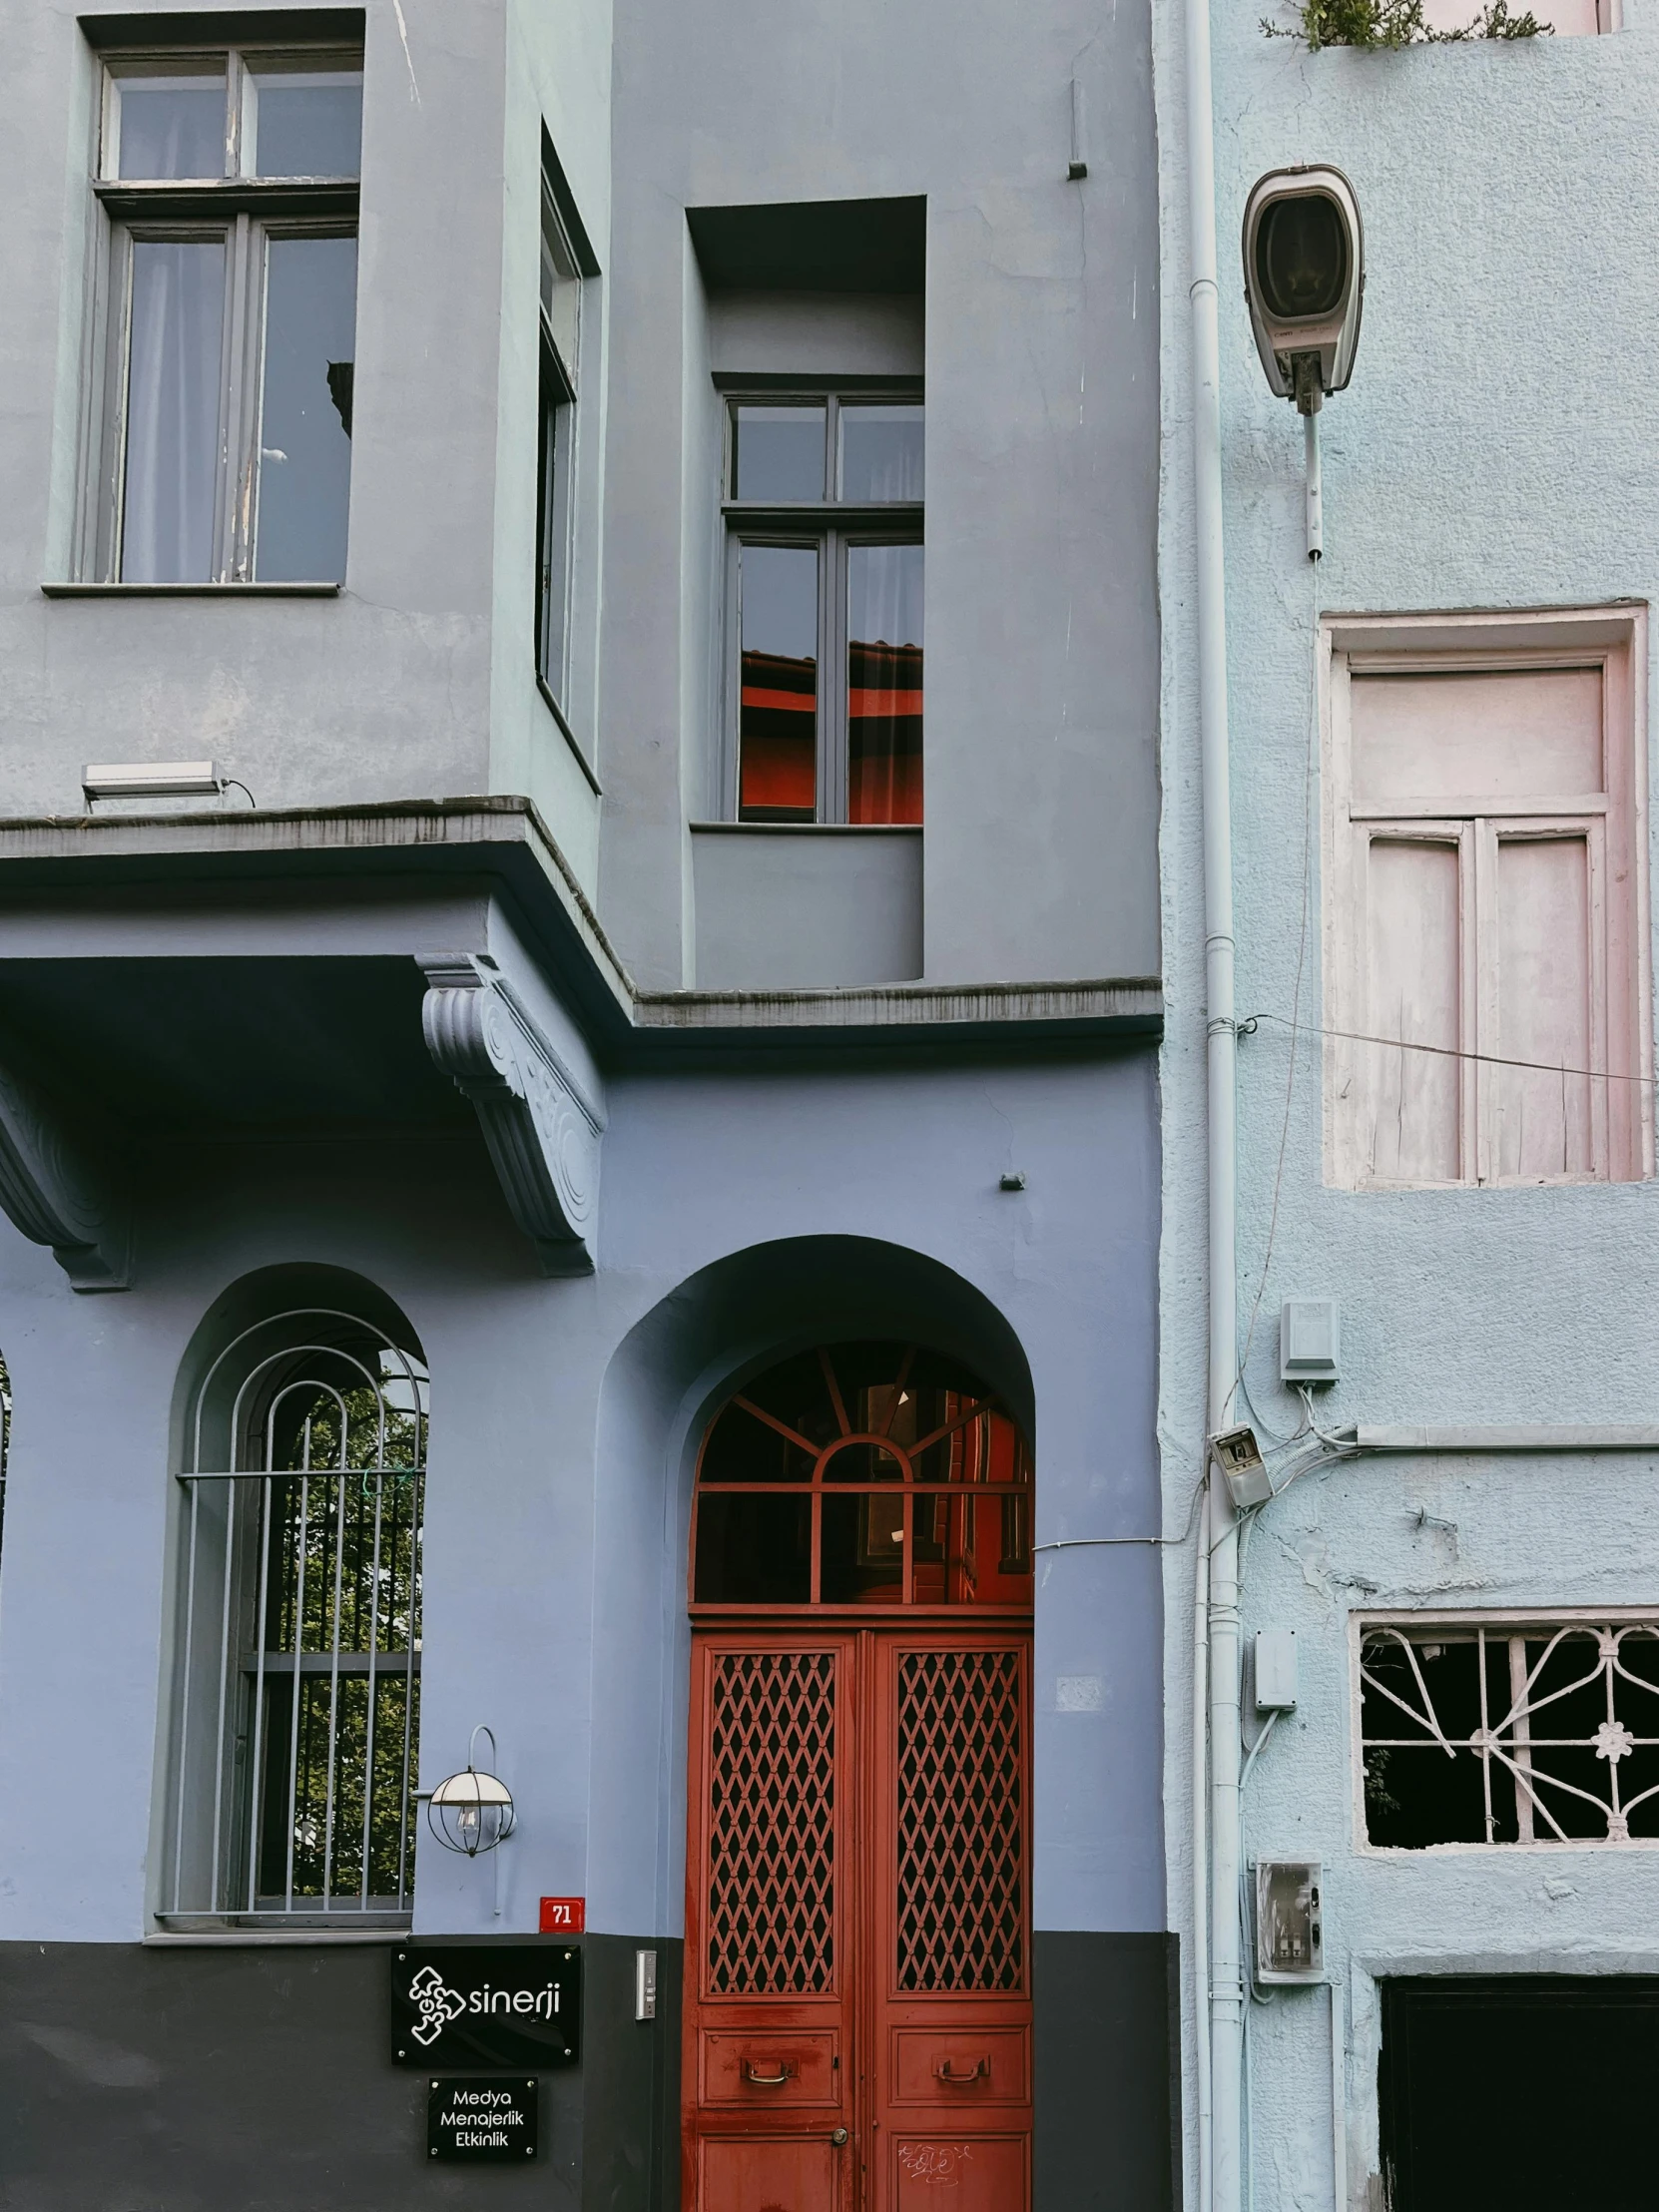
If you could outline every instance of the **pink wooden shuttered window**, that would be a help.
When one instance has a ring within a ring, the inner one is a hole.
[[[1647,1014],[1642,784],[1637,743],[1635,617],[1596,621],[1550,623],[1550,644],[1526,645],[1526,623],[1506,620],[1483,655],[1478,623],[1370,625],[1353,648],[1333,626],[1328,725],[1328,991],[1329,1165],[1333,1181],[1363,1187],[1631,1180],[1652,1172],[1652,1086]]]

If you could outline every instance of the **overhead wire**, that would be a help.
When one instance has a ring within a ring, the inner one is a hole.
[[[1294,1003],[1292,1017],[1259,1010],[1238,1025],[1247,1034],[1258,1022],[1268,1022],[1293,1031],[1293,1047],[1296,1034],[1341,1039],[1467,1062],[1603,1081],[1651,1085],[1658,1079],[1648,1074],[1573,1067],[1378,1035],[1301,1021]]]

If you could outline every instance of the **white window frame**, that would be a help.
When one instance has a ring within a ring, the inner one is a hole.
[[[1544,1182],[1628,1182],[1654,1174],[1653,1040],[1646,757],[1646,608],[1634,606],[1521,613],[1325,618],[1319,639],[1324,783],[1325,1178],[1333,1186],[1359,1190],[1535,1186]],[[1496,951],[1482,940],[1481,915],[1491,910],[1499,841],[1553,836],[1583,837],[1589,861],[1590,1037],[1592,1083],[1589,1173],[1549,1177],[1499,1175],[1497,1073],[1481,1056],[1496,1036]],[[1355,676],[1597,669],[1602,683],[1603,790],[1510,801],[1487,798],[1360,803],[1354,794],[1350,683]],[[1365,982],[1367,862],[1372,841],[1393,837],[1458,845],[1462,960],[1459,982],[1458,1176],[1441,1182],[1374,1176],[1364,1143],[1367,1069],[1371,1059]]]

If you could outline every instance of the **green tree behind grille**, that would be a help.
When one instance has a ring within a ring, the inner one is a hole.
[[[392,1407],[366,1383],[336,1395],[322,1388],[273,1441],[274,1473],[266,1554],[268,1585],[266,1650],[300,1661],[297,1687],[288,1669],[267,1676],[260,1892],[285,1894],[290,1843],[295,1897],[400,1897],[412,1879],[415,1761],[418,1738],[423,1412]],[[303,1666],[304,1655],[334,1659],[391,1657],[393,1667],[343,1671]]]

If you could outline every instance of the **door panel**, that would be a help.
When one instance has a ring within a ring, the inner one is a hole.
[[[852,1703],[856,1673],[853,1637],[698,1637],[694,1643],[688,1851],[684,2164],[686,2212],[851,2212],[845,2000],[849,1977]]]
[[[926,2137],[905,2132],[894,2137],[889,2147],[893,2212],[1016,2212],[1029,2205],[1028,2136]]]
[[[733,2104],[759,2111],[808,2105],[839,2108],[840,2057],[837,2036],[831,2031],[811,2032],[758,2030],[740,2033],[705,2033],[702,2039],[703,2102]]]
[[[700,2168],[701,2194],[693,2201],[721,2212],[837,2212],[842,2200],[837,2193],[836,2149],[828,2140],[747,2138],[735,2139],[708,2138],[702,2142]]]
[[[867,1702],[867,1761],[877,1868],[867,1912],[872,1939],[869,2002],[880,2060],[868,2085],[874,2134],[890,2147],[873,2165],[871,2212],[905,2212],[914,2203],[936,2212],[1017,2212],[1029,2202],[1023,2178],[1029,2125],[1029,1644],[1024,1635],[912,1633],[881,1638],[872,1653],[873,1693]],[[918,2104],[938,2115],[923,2121]]]
[[[982,2104],[1030,2104],[1029,2032],[1017,2027],[988,2026],[981,2028],[906,2028],[893,2031],[891,2103],[955,2109]]]
[[[694,1642],[688,1856],[685,2053],[685,2212],[1022,2212],[1030,2202],[1029,1630],[959,1631],[955,1625],[827,1633],[700,1632]]]

